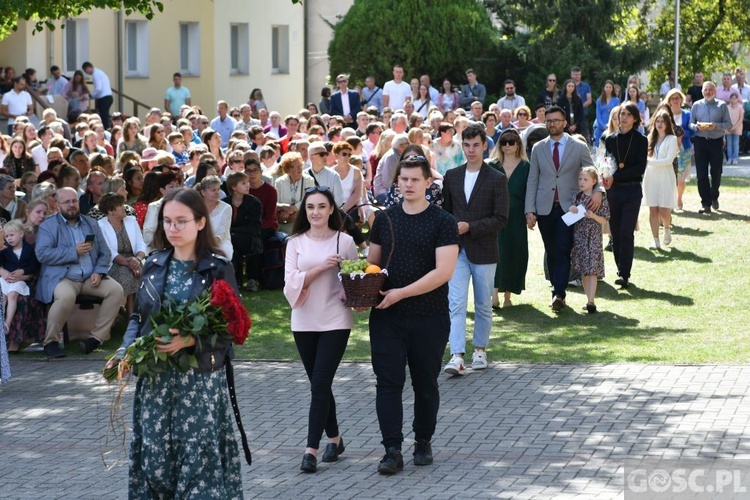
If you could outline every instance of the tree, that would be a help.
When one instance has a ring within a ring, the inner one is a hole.
[[[134,12],[139,12],[145,15],[148,20],[152,19],[156,10],[163,12],[163,2],[156,0],[78,0],[74,1],[46,0],[3,0],[0,4],[0,40],[5,38],[17,29],[19,20],[35,21],[35,33],[41,31],[46,27],[51,30],[55,29],[53,21],[66,19],[75,17],[84,12],[95,9],[123,9],[128,16]],[[302,0],[290,0],[294,3],[300,3]]]
[[[500,24],[501,35],[516,51],[523,63],[511,77],[520,82],[519,89],[536,91],[544,88],[546,75],[554,72],[558,77],[558,88],[568,76],[572,66],[580,66],[587,81],[591,84],[594,95],[598,94],[604,79],[625,80],[627,75],[649,67],[656,58],[659,44],[649,44],[647,16],[650,3],[637,0],[612,0],[597,2],[589,0],[572,0],[554,2],[534,0],[484,0],[485,4],[496,16]]]
[[[682,0],[680,9],[679,81],[684,89],[692,85],[694,72],[704,72],[707,76],[714,72],[732,71],[742,60],[741,45],[745,40],[747,27],[750,23],[750,9],[746,0]],[[668,71],[674,67],[675,0],[669,0],[656,19],[656,25],[651,36],[653,40],[662,40],[662,49],[655,68],[650,73],[650,79],[658,89],[659,83],[666,80]]]
[[[486,9],[475,0],[356,0],[348,12],[334,27],[334,33],[328,49],[332,81],[338,73],[346,73],[356,82],[363,83],[366,76],[373,75],[380,84],[391,79],[393,64],[402,64],[407,78],[418,77],[425,73],[431,75],[433,85],[439,88],[442,78],[447,77],[455,84],[465,82],[464,71],[471,66],[478,72],[479,80],[490,86],[491,82],[497,87],[497,74],[508,59],[507,51],[503,51]]]

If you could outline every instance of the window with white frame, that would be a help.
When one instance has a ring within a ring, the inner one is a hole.
[[[87,19],[69,19],[65,21],[63,32],[63,66],[65,74],[71,74],[81,68],[82,64],[88,59],[89,49],[89,27]]]
[[[182,22],[179,27],[180,59],[180,72],[185,76],[200,76],[200,27],[198,22]]]
[[[272,74],[289,74],[289,25],[272,26]]]
[[[136,21],[132,20],[125,21],[125,43],[126,77],[149,77],[149,37],[148,22],[141,20]]]
[[[230,74],[249,74],[249,23],[234,23],[230,25]]]

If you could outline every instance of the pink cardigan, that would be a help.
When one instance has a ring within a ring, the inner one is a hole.
[[[336,254],[337,234],[326,240],[320,241],[309,238],[306,233],[291,238],[287,244],[286,254],[284,294],[292,308],[291,319],[291,328],[293,332],[316,331],[326,331],[353,328],[353,314],[351,308],[345,307],[341,299],[343,288],[337,276],[338,270],[334,268],[322,273],[312,282],[307,287],[303,287],[306,272],[322,263],[331,255]],[[339,233],[339,255],[344,259],[352,260],[357,259],[357,250],[352,237],[344,233]]]

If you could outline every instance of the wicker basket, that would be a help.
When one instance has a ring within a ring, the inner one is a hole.
[[[348,307],[374,307],[380,302],[381,298],[380,291],[388,274],[387,268],[392,256],[395,245],[395,234],[391,219],[384,209],[378,207],[385,217],[386,217],[394,244],[392,245],[387,259],[385,265],[380,273],[371,273],[352,275],[343,275],[339,272],[339,278],[343,286],[346,298],[344,304]],[[357,208],[371,204],[362,204],[354,208]]]
[[[344,289],[346,299],[344,303],[346,307],[374,307],[380,302],[380,292],[388,272],[383,272],[358,275],[346,275],[338,274]]]

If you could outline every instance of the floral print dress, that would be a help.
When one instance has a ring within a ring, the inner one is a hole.
[[[173,370],[160,373],[153,377],[143,376],[137,382],[134,404],[133,433],[130,458],[129,499],[172,498],[243,499],[241,475],[240,456],[234,434],[225,369],[209,372],[197,372],[191,369],[186,374]],[[164,293],[179,303],[187,303],[195,275],[187,269],[194,263],[172,259],[169,265]]]
[[[571,267],[579,272],[583,276],[596,276],[601,279],[605,277],[603,246],[602,237],[604,227],[591,218],[584,218],[574,224],[574,241],[571,253]],[[606,196],[596,214],[609,220],[610,212]],[[587,204],[591,197],[581,192],[573,200],[573,205]]]

